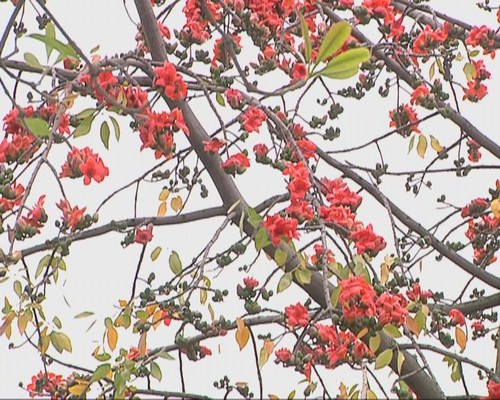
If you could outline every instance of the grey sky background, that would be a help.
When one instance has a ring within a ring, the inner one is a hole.
[[[113,233],[99,238],[73,244],[67,261],[68,271],[60,277],[59,284],[50,286],[45,307],[48,321],[57,314],[63,323],[63,329],[73,340],[73,354],[54,355],[69,362],[92,368],[98,364],[89,354],[102,342],[105,316],[116,316],[118,299],[128,299],[140,249],[137,244],[124,250],[119,246],[123,236]],[[111,56],[135,47],[135,27],[126,15],[121,1],[72,1],[52,0],[47,5],[85,52],[100,44],[99,54]],[[62,180],[72,205],[86,206],[90,213],[112,191],[135,178],[156,162],[150,150],[139,152],[140,138],[128,127],[129,119],[121,118],[122,133],[120,143],[111,138],[110,151],[106,151],[99,138],[100,121],[107,119],[101,114],[91,134],[74,142],[78,147],[91,146],[99,153],[110,170],[110,176],[102,183],[84,187],[81,180]],[[386,196],[427,227],[446,214],[435,201],[443,192],[452,204],[463,205],[475,197],[486,197],[497,176],[473,170],[468,177],[459,179],[452,174],[432,177],[433,188],[425,189],[416,197],[404,191],[404,179],[385,177],[382,187]],[[254,393],[259,393],[252,350],[249,344],[241,353],[234,339],[234,331],[225,336],[204,343],[213,350],[213,355],[195,364],[184,359],[187,391],[216,396],[224,394],[213,387],[213,381],[228,375],[233,382],[248,382]],[[171,250],[176,250],[185,264],[201,250],[222,222],[222,217],[174,227],[156,227],[141,274],[144,279],[153,271],[158,283],[172,276],[167,260]],[[388,131],[388,112],[396,105],[394,89],[386,100],[373,91],[361,101],[343,100],[345,112],[340,116],[341,137],[333,142],[315,142],[328,150],[339,149],[363,143]],[[0,397],[26,397],[27,393],[18,388],[18,382],[28,383],[31,376],[43,368],[35,349],[26,344],[20,349],[10,350],[3,336],[0,341]],[[493,78],[487,82],[490,94],[479,104],[461,103],[461,113],[492,139],[498,137],[498,124],[495,113],[500,103],[498,61],[485,60]],[[245,174],[236,178],[237,185],[250,204],[254,205],[274,194],[286,192],[285,182],[280,174],[255,163],[252,158],[252,168]],[[447,261],[437,263],[431,255],[423,261],[421,277],[422,288],[445,292],[446,298],[455,298],[469,277]],[[434,153],[430,148],[424,161],[413,151],[407,155],[407,141],[398,136],[382,143],[381,148],[385,160],[393,170],[423,169]],[[298,387],[298,398],[306,384],[296,385],[304,377],[290,369],[274,366],[273,355],[263,370],[264,392],[286,397],[293,388]],[[372,264],[378,268],[385,254],[395,252],[387,211],[365,195],[358,213],[361,221],[374,224],[375,230],[386,238],[388,246]],[[43,168],[28,202],[31,206],[41,193],[47,193],[47,208],[50,218],[44,230],[45,238],[53,237],[55,219],[60,215],[54,205],[61,197],[54,178],[49,169]],[[480,12],[472,1],[460,0],[454,1],[438,0],[430,3],[437,9],[477,25],[497,26],[493,15]],[[98,226],[111,220],[130,217],[133,213],[134,188],[117,196],[101,210]],[[332,396],[337,394],[340,381],[348,386],[361,383],[361,375],[344,366],[329,372],[319,368]],[[438,118],[421,124],[422,133],[434,135],[445,146],[457,139],[458,129],[450,122]],[[139,217],[156,215],[159,194],[163,185],[144,183],[139,194]],[[450,372],[440,356],[429,354],[428,358],[440,383],[447,394],[463,393],[462,383],[450,381]],[[469,340],[465,355],[491,366],[496,358],[490,339],[484,339],[477,343]],[[157,389],[180,390],[178,362],[162,360],[163,381],[154,384]],[[235,292],[235,285],[248,275],[237,271],[243,260],[233,264],[212,282],[214,286]],[[374,146],[340,158],[362,166],[373,167],[379,160]],[[285,292],[272,298],[271,306],[277,308],[305,301],[306,297],[300,289],[292,287]],[[185,211],[219,205],[220,201],[207,175],[204,180],[210,190],[210,197],[202,202],[196,189]],[[148,348],[170,343],[178,326],[175,322],[168,328],[162,327],[148,336]],[[218,122],[205,102],[193,102],[193,107],[209,133],[218,127]],[[21,60],[24,52],[29,51],[45,61],[44,45],[29,38],[19,40],[20,52],[13,58]],[[243,302],[231,302],[213,305],[217,318],[221,313],[233,319],[243,312]],[[262,282],[275,266],[262,255],[249,274]],[[476,372],[465,366],[465,374],[471,394],[486,394],[486,383],[478,381]],[[12,281],[23,276],[20,266],[13,266],[9,282],[0,285],[0,302],[6,294],[13,300]],[[239,235],[238,228],[230,227],[223,233],[212,254],[222,249]],[[304,117],[308,118],[318,110],[314,95],[310,95],[303,102]],[[74,316],[83,311],[95,311],[98,321],[89,332],[85,333],[93,318],[74,320]],[[136,346],[138,338],[120,331],[118,347]],[[388,390],[396,377],[386,368],[376,373]],[[60,146],[53,151],[53,164],[59,169],[66,155],[66,148]],[[25,19],[29,32],[35,32],[33,6],[28,1]],[[8,2],[0,5],[0,26],[4,27],[13,7]],[[3,92],[0,96],[0,116],[10,111],[10,104]],[[151,262],[149,255],[157,244],[164,248],[157,262]],[[249,141],[248,150],[257,142],[266,141],[266,129]],[[319,174],[333,178],[340,175],[335,171],[321,166]],[[177,6],[173,27],[179,29],[184,20]],[[77,101],[73,112],[93,104],[83,98]],[[29,258],[29,264],[34,270],[43,253]],[[50,370],[67,375],[70,371],[54,364]],[[132,0],[126,2],[132,17],[138,21]],[[482,151],[484,163],[497,163],[486,151]],[[21,250],[41,240],[16,243]],[[294,345],[287,337],[276,348]],[[454,237],[465,240],[464,229],[459,229]],[[345,81],[330,81],[331,87],[346,85]],[[13,343],[17,346],[22,343],[15,330]],[[278,273],[269,286],[275,290],[279,277]],[[188,143],[178,135],[176,139],[181,147]],[[254,254],[250,247],[245,259],[250,261]],[[452,166],[451,158],[437,166]],[[277,81],[269,79],[266,85],[276,85]],[[23,104],[23,90],[17,98]],[[425,115],[426,110],[418,109],[419,115]],[[226,110],[226,115],[235,116],[234,112]],[[449,228],[460,221],[455,218]],[[464,82],[458,68],[456,74]],[[269,331],[257,328],[256,333]],[[5,249],[6,238],[0,244]],[[409,101],[409,94],[401,100]],[[13,49],[8,46],[4,54]],[[497,264],[489,267],[492,272]]]

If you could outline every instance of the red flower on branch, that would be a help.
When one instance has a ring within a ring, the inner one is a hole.
[[[250,167],[250,163],[247,157],[244,153],[238,153],[231,156],[225,161],[221,164],[221,168],[228,174],[233,174],[231,175],[239,174],[243,174],[246,170],[246,169]]]
[[[34,398],[36,396],[50,396],[57,399],[56,393],[59,386],[65,383],[65,382],[62,376],[51,372],[46,373],[41,371],[38,374],[31,377],[31,382],[26,387],[29,393],[30,397]]]
[[[263,224],[270,234],[273,245],[278,246],[282,238],[288,241],[299,238],[299,234],[297,230],[298,222],[295,218],[284,218],[277,214],[273,216],[267,216]]]
[[[56,205],[63,213],[63,220],[67,225],[69,229],[73,232],[76,230],[79,224],[83,217],[87,207],[80,209],[76,206],[72,208],[67,200],[62,200]]]
[[[263,110],[253,106],[249,106],[243,114],[241,118],[242,120],[242,127],[244,131],[249,133],[252,132],[259,132],[261,126],[267,119],[267,117]]]
[[[308,326],[309,318],[309,314],[306,308],[302,304],[298,303],[294,306],[289,306],[285,308],[285,312],[287,324],[289,327],[293,328],[298,325],[304,327]]]
[[[458,325],[462,326],[465,325],[465,318],[463,314],[460,310],[456,309],[451,309],[449,312],[450,322],[454,325]]]
[[[243,280],[244,285],[249,288],[253,288],[251,289],[258,287],[259,283],[259,281],[252,277],[245,277]]]
[[[375,315],[376,305],[375,306],[376,294],[372,286],[361,276],[356,276],[340,281],[341,290],[339,297],[339,304],[341,305],[343,315],[348,322],[351,322],[358,318],[367,317],[371,317]]]
[[[187,95],[187,86],[181,75],[178,74],[175,66],[168,62],[164,62],[164,66],[155,68],[155,73],[154,86],[164,87],[164,92],[166,96],[173,100],[177,100],[184,99]]]
[[[142,228],[137,228],[135,229],[135,233],[134,242],[137,243],[142,244],[146,244],[152,240],[153,236],[152,229],[153,231],[153,226],[154,225],[150,224],[145,228],[141,229]]]
[[[288,349],[284,348],[281,349],[276,351],[275,353],[276,357],[279,361],[283,363],[287,363],[291,358],[292,357],[292,353]]]
[[[221,140],[217,138],[214,138],[209,141],[205,141],[203,142],[204,146],[204,151],[210,154],[214,154],[218,153],[220,149],[224,146],[226,142],[225,140]]]
[[[109,175],[109,169],[104,164],[101,158],[88,147],[81,149],[74,148],[68,153],[66,162],[63,164],[61,174],[60,172],[60,177],[65,177],[76,178],[84,176],[84,184],[89,185],[92,179],[99,183],[103,181],[105,177]]]
[[[354,240],[356,249],[358,254],[368,253],[372,258],[377,255],[379,251],[383,250],[386,246],[386,243],[383,237],[377,235],[373,232],[373,228],[370,223],[366,228],[359,228],[357,231],[351,232],[350,236],[352,240]]]

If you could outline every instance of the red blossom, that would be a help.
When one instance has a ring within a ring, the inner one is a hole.
[[[490,54],[491,58],[495,58],[495,44],[494,39],[495,33],[491,29],[484,25],[480,26],[474,26],[471,30],[465,42],[467,44],[473,46],[478,46],[484,48],[483,54],[486,55]]]
[[[268,147],[264,144],[256,144],[253,148],[253,150],[258,160],[263,160],[266,158],[267,154],[269,151]]]
[[[362,197],[350,190],[346,182],[341,178],[337,178],[333,180],[326,178],[321,178],[322,193],[326,195],[327,200],[331,203],[332,206],[348,206],[354,213],[362,202]]]
[[[289,361],[292,355],[292,354],[288,349],[284,348],[281,349],[276,351],[275,352],[276,357],[280,362],[285,363]]]
[[[406,292],[407,297],[412,301],[416,301],[420,300],[421,302],[425,304],[426,303],[428,299],[432,297],[432,292],[430,291],[422,291],[421,288],[420,284],[418,282],[413,285],[411,289]]]
[[[487,87],[478,80],[472,80],[467,82],[467,88],[463,88],[464,93],[463,100],[468,100],[472,102],[477,102],[481,100],[486,96],[487,92]]]
[[[251,289],[258,287],[259,283],[259,281],[252,277],[245,277],[243,280],[244,285],[249,288],[253,288]]]
[[[240,109],[243,104],[243,97],[240,91],[235,89],[226,89],[225,94],[227,101],[232,108],[235,109]]]
[[[231,156],[225,161],[221,164],[221,168],[223,169],[225,173],[234,175],[237,174],[243,174],[246,170],[246,169],[250,167],[250,163],[247,157],[244,153],[238,153]]]
[[[306,80],[307,78],[307,67],[302,63],[295,63],[292,74],[292,80],[295,81]]]
[[[339,297],[339,303],[342,308],[342,312],[347,321],[351,322],[358,318],[365,317],[371,317],[375,315],[376,305],[375,307],[376,294],[372,286],[361,276],[356,276],[340,281],[340,285],[341,289]]]
[[[30,397],[34,398],[36,396],[53,396],[53,398],[57,398],[56,393],[59,386],[65,383],[62,375],[57,375],[51,372],[46,373],[41,371],[36,375],[31,376],[31,382],[26,387],[29,393]]]
[[[89,185],[92,179],[99,183],[103,181],[105,177],[109,175],[109,170],[104,164],[101,158],[88,147],[81,149],[74,148],[68,153],[66,162],[62,167],[60,177],[65,177],[76,178],[84,176],[84,184]]]
[[[483,322],[481,321],[475,321],[471,324],[471,328],[477,333],[481,333],[485,331],[485,327]]]
[[[454,325],[458,325],[462,326],[465,325],[465,318],[463,314],[460,310],[456,309],[451,309],[449,312],[449,316],[451,320],[450,322]]]
[[[477,217],[481,215],[485,211],[490,207],[489,203],[486,199],[482,198],[476,198],[464,207],[462,208],[461,212],[461,216],[462,218],[473,217]]]
[[[63,199],[56,205],[63,213],[63,220],[67,225],[69,229],[73,232],[76,230],[79,224],[83,217],[86,210],[86,206],[81,209],[77,206],[71,207],[68,201]]]
[[[430,93],[429,90],[425,84],[421,84],[412,93],[410,102],[413,106],[413,104],[419,105],[421,104],[423,100],[425,100]]]
[[[200,346],[200,355],[203,357],[207,356],[211,356],[212,354],[212,350],[205,346]]]
[[[376,311],[378,322],[380,326],[384,326],[389,323],[390,323],[398,327],[405,323],[408,312],[406,308],[407,302],[401,294],[392,295],[388,293],[384,293],[376,300]]]
[[[153,225],[149,224],[146,228],[142,229],[138,228],[135,229],[135,233],[134,242],[137,243],[142,244],[146,244],[152,240],[153,236],[152,229],[153,231]]]
[[[285,308],[285,312],[287,324],[289,327],[293,328],[298,325],[305,327],[308,325],[309,319],[309,314],[306,308],[302,304],[298,303],[293,306],[289,306]]]
[[[184,99],[187,95],[187,88],[186,84],[181,75],[178,74],[176,69],[174,65],[168,62],[164,62],[164,66],[155,68],[155,74],[154,85],[164,88],[165,95],[171,99],[174,100]]]
[[[225,140],[221,140],[217,138],[214,138],[209,141],[205,141],[203,142],[204,146],[204,151],[210,154],[214,154],[218,153],[220,149],[224,146],[226,142]]]
[[[277,214],[273,216],[267,216],[263,224],[270,234],[273,245],[278,246],[282,238],[288,241],[299,238],[299,234],[297,230],[298,222],[295,218],[284,218]]]
[[[368,253],[371,257],[375,257],[378,253],[386,247],[386,243],[383,237],[377,235],[373,232],[373,228],[370,223],[366,228],[359,228],[356,232],[351,232],[350,236],[352,240],[354,240],[356,249],[358,254]]]
[[[410,135],[411,132],[421,133],[418,127],[419,123],[418,120],[418,116],[413,107],[407,104],[402,104],[396,109],[389,112],[389,116],[391,120],[389,127],[400,128],[407,125],[412,124],[412,125],[399,131],[399,133],[405,137]]]
[[[482,397],[481,400],[495,400],[500,399],[500,382],[496,382],[490,379],[488,382],[487,386],[488,390],[488,396],[486,397]]]
[[[243,130],[249,133],[252,132],[259,132],[261,126],[263,122],[267,121],[267,117],[263,110],[253,106],[249,106],[243,114],[241,118],[242,120],[242,126]]]

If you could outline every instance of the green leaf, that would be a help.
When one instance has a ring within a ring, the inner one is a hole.
[[[288,272],[281,277],[277,287],[277,293],[280,293],[286,290],[291,284],[293,280],[293,278],[292,273]]]
[[[83,110],[75,116],[76,119],[81,120],[91,116],[92,115],[96,112],[96,109],[94,108],[88,108]]]
[[[432,80],[435,74],[435,65],[436,65],[434,61],[431,66],[429,70],[429,80]]]
[[[383,329],[386,334],[392,338],[398,338],[402,336],[402,335],[398,328],[393,325],[389,324],[383,328]]]
[[[255,246],[257,251],[259,251],[271,243],[268,238],[268,232],[266,228],[260,227],[255,236]]]
[[[157,246],[152,252],[150,258],[151,256],[151,260],[154,261],[158,258],[162,250],[161,246]]]
[[[119,124],[115,118],[111,116],[110,115],[110,119],[112,123],[114,129],[115,137],[117,141],[118,143],[120,139],[120,133],[121,133]]]
[[[62,353],[64,349],[68,352],[72,352],[72,347],[70,338],[66,335],[64,333],[60,332],[53,331],[50,335],[51,342],[55,349],[60,353]]]
[[[409,142],[408,149],[408,155],[412,149],[413,148],[416,135],[413,135],[410,140]]]
[[[249,208],[248,211],[248,220],[252,227],[257,228],[263,220],[263,219],[253,208]]]
[[[301,13],[299,13],[300,23],[302,35],[304,42],[305,60],[307,63],[310,61],[312,52],[312,46],[309,31],[309,29],[304,17]]]
[[[354,76],[357,72],[361,63],[367,61],[370,57],[370,51],[366,48],[357,48],[348,50],[329,61],[326,67],[317,74],[335,79],[345,79]]]
[[[381,338],[380,334],[377,333],[375,336],[371,336],[369,340],[369,346],[370,350],[374,353],[376,353],[380,346],[381,342]]]
[[[44,120],[40,118],[36,117],[29,117],[27,118],[23,118],[23,121],[27,129],[34,135],[41,138],[50,136],[50,129],[48,123]]]
[[[275,253],[274,256],[274,260],[276,261],[277,265],[281,267],[281,266],[285,265],[287,260],[288,254],[286,251],[279,248],[278,248]]]
[[[464,65],[463,70],[464,72],[467,80],[469,81],[475,79],[476,75],[476,70],[473,64],[469,62],[468,62]]]
[[[218,104],[224,107],[225,105],[225,101],[222,95],[220,94],[222,93],[217,92],[216,96],[216,100]]]
[[[91,49],[90,52],[91,54],[95,53],[100,49],[100,45],[97,45]]]
[[[108,364],[103,364],[97,367],[95,371],[92,376],[91,382],[96,382],[106,377],[111,370],[111,364],[107,363]]]
[[[111,360],[111,355],[108,353],[104,352],[101,354],[95,354],[94,357],[97,360],[101,362],[104,362],[109,360],[110,358]]]
[[[80,137],[86,135],[90,132],[93,121],[94,121],[95,115],[92,114],[82,120],[74,131],[74,137]]]
[[[398,351],[397,364],[398,374],[401,375],[402,368],[405,360],[404,352],[403,354],[401,351]]]
[[[28,35],[30,37],[45,43],[47,51],[48,56],[51,51],[55,49],[60,53],[56,61],[56,64],[65,58],[65,57],[70,56],[79,59],[78,53],[68,44],[65,44],[54,38],[47,35],[35,34]]]
[[[51,20],[50,22],[46,24],[45,29],[47,38],[56,39],[55,25],[54,24]],[[46,49],[47,58],[48,60],[52,52],[53,48],[47,44],[45,45]]]
[[[302,284],[309,284],[311,283],[312,275],[311,271],[307,269],[299,268],[295,271],[295,276],[298,282]]]
[[[151,362],[150,367],[151,376],[157,380],[160,381],[162,380],[162,373],[160,368],[158,364],[154,362]]]
[[[53,319],[53,322],[55,326],[59,329],[61,329],[62,328],[62,324],[60,320],[56,315]]]
[[[331,26],[327,34],[323,40],[319,49],[318,54],[315,65],[319,65],[318,64],[334,54],[342,47],[350,35],[351,31],[351,25],[344,21],[340,21]]]
[[[19,297],[23,296],[22,295],[22,285],[20,281],[16,280],[13,285],[14,291],[17,295]]]
[[[51,259],[51,256],[49,255],[45,255],[40,261],[38,265],[37,269],[35,273],[35,279],[38,278],[45,268],[49,266],[49,263]]]
[[[391,349],[387,349],[382,352],[376,357],[375,365],[375,369],[380,369],[386,366],[391,362],[393,354],[393,352]]]
[[[157,354],[159,358],[170,360],[175,360],[175,358],[169,353],[165,351],[161,351],[161,352]]]
[[[33,67],[40,67],[41,65],[39,61],[36,56],[31,53],[28,52],[24,54],[24,60],[25,60],[27,64]]]
[[[109,150],[109,146],[110,130],[108,123],[105,121],[101,124],[100,133],[101,140],[107,150]]]
[[[426,137],[423,135],[419,135],[417,146],[417,154],[422,158],[424,158],[428,145],[428,143]]]
[[[331,303],[334,308],[337,306],[339,297],[341,291],[341,287],[339,285],[332,290],[331,297]]]
[[[175,275],[178,276],[182,273],[182,264],[178,254],[176,251],[172,251],[172,252],[169,258],[169,262],[170,268]]]

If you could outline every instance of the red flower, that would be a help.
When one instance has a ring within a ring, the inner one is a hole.
[[[140,357],[140,351],[135,347],[131,347],[128,352],[127,355],[127,359],[132,361]]]
[[[426,25],[425,29],[417,36],[413,44],[413,51],[415,54],[428,55],[430,51],[436,48],[446,40],[448,36],[449,31],[452,26],[446,23],[442,29],[434,29],[430,26]]]
[[[340,281],[340,285],[341,289],[339,297],[339,303],[342,307],[342,312],[347,321],[350,322],[358,318],[365,317],[370,317],[375,315],[376,305],[375,307],[376,294],[372,286],[361,276],[355,276],[348,279]]]
[[[463,100],[468,100],[472,102],[477,102],[481,100],[486,96],[487,92],[487,87],[483,84],[481,84],[479,80],[472,80],[467,82],[467,88],[463,88],[464,93]]]
[[[482,400],[492,400],[499,399],[500,397],[500,382],[496,382],[490,379],[488,382],[487,386],[488,390],[488,397],[484,397],[480,399]]]
[[[200,346],[200,354],[202,357],[207,356],[208,356],[212,355],[212,351],[208,348],[204,346]]]
[[[285,363],[289,361],[292,355],[292,354],[288,349],[284,348],[281,349],[276,351],[275,354],[277,359],[281,362]]]
[[[305,327],[308,325],[309,318],[309,314],[306,308],[302,304],[298,303],[294,306],[289,306],[285,308],[285,312],[287,323],[289,327],[293,328],[298,325]]]
[[[277,214],[273,216],[267,216],[263,224],[270,234],[273,245],[277,246],[280,242],[282,237],[287,241],[299,238],[299,234],[297,231],[298,221],[293,218],[284,218]]]
[[[254,288],[258,287],[259,283],[259,281],[252,277],[245,277],[243,280],[245,286],[250,288]]]
[[[76,230],[78,225],[83,217],[87,207],[80,209],[76,206],[72,208],[67,200],[61,200],[57,206],[63,213],[63,220],[67,225],[69,229],[73,232]]]
[[[378,318],[378,322],[380,326],[384,326],[389,323],[391,323],[396,326],[400,326],[405,323],[408,312],[406,308],[407,302],[401,294],[392,295],[388,293],[384,293],[376,300],[376,313]]]
[[[247,157],[244,153],[238,153],[231,156],[225,161],[221,165],[222,169],[228,174],[233,174],[231,175],[239,174],[243,174],[250,165],[250,163]]]
[[[466,145],[467,143],[468,149],[468,160],[474,163],[478,162],[481,158],[480,146],[477,142],[472,139],[468,139]]]
[[[334,263],[335,259],[331,250],[327,250],[324,255],[323,253],[324,253],[323,245],[319,243],[317,243],[313,246],[315,253],[316,254],[311,257],[311,263],[316,264],[321,258],[323,255],[323,259],[326,264]]]
[[[495,33],[485,25],[473,27],[468,36],[465,43],[472,46],[479,46],[484,49],[483,54],[490,54],[493,59],[495,56],[494,39]]]
[[[153,237],[152,230],[153,230],[153,226],[154,225],[150,224],[144,229],[136,228],[135,233],[134,242],[137,243],[141,244],[145,244],[151,241]]]
[[[73,70],[77,69],[80,63],[80,62],[77,58],[69,56],[68,56],[64,58],[63,63],[64,68],[68,70]]]
[[[102,182],[105,177],[109,175],[109,171],[101,159],[97,154],[93,153],[91,149],[86,147],[81,150],[73,148],[67,157],[67,160],[63,166],[59,177],[65,177],[76,178],[84,176],[84,184],[88,186],[93,178],[97,182]]]
[[[430,93],[429,90],[425,84],[422,84],[416,88],[412,93],[410,102],[413,106],[413,104],[419,105],[421,104],[423,100],[425,100]]]
[[[451,322],[454,325],[458,325],[462,326],[465,325],[465,318],[462,312],[457,309],[451,309],[449,312],[449,316],[451,319],[450,323]]]
[[[462,218],[473,217],[477,217],[481,215],[485,211],[490,207],[489,203],[486,199],[480,198],[476,198],[464,207],[462,208],[461,212],[461,216]]]
[[[351,211],[355,212],[361,203],[363,199],[359,195],[349,189],[346,182],[341,178],[337,178],[333,180],[325,178],[321,178],[322,193],[326,195],[327,200],[331,203],[332,206],[346,206],[350,207]]]
[[[161,314],[161,318],[163,321],[164,325],[169,326],[171,323],[172,319],[169,312],[165,310],[163,310]]]
[[[267,154],[269,151],[268,147],[264,144],[256,144],[253,148],[254,153],[255,153],[258,160],[262,160],[266,158]]]
[[[418,117],[413,107],[407,104],[403,104],[396,109],[389,112],[389,116],[391,120],[389,127],[400,128],[407,125],[412,124],[410,127],[407,127],[399,131],[400,134],[405,137],[409,136],[413,132],[420,133],[420,130],[418,128]]]
[[[382,237],[377,235],[373,232],[373,228],[370,223],[366,228],[361,228],[354,232],[351,232],[351,239],[355,241],[355,244],[358,254],[368,253],[372,258],[377,255],[379,251],[383,250],[386,246],[386,242]]]
[[[27,385],[27,389],[29,393],[30,397],[41,396],[52,396],[57,397],[55,395],[59,386],[65,383],[62,375],[57,375],[51,372],[45,373],[41,371],[36,375],[32,376],[31,383]]]
[[[475,321],[471,324],[471,328],[477,333],[481,333],[485,331],[485,327],[483,322],[481,321]]]
[[[218,153],[220,149],[224,146],[226,142],[225,140],[221,140],[217,138],[213,138],[212,140],[203,142],[204,146],[204,151],[211,154],[215,154]]]
[[[243,97],[240,91],[235,89],[226,89],[225,94],[227,100],[230,106],[234,109],[240,109],[243,104]]]
[[[295,81],[306,80],[307,78],[307,70],[306,66],[302,63],[295,63],[292,74],[292,80]]]
[[[263,110],[253,106],[249,106],[247,110],[243,113],[242,117],[242,126],[245,131],[249,133],[252,132],[258,132],[263,122],[267,121],[267,117]]]
[[[415,283],[412,288],[412,289],[407,291],[406,294],[408,298],[412,301],[417,301],[419,300],[425,304],[430,297],[432,297],[432,292],[430,291],[422,291],[419,283]]]
[[[164,62],[163,67],[159,67],[155,68],[155,74],[154,85],[157,86],[163,87],[166,96],[173,100],[177,100],[185,98],[187,95],[187,87],[182,77],[178,74],[174,65],[168,62]]]

